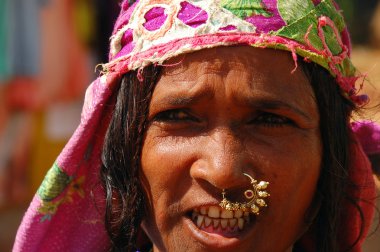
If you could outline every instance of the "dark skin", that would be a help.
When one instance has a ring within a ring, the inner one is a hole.
[[[294,63],[290,54],[286,52],[243,46],[239,47],[223,47],[201,51],[174,59],[170,63],[180,63],[170,67],[166,67],[154,91],[149,110],[149,125],[146,132],[142,152],[141,164],[145,187],[152,206],[142,226],[154,245],[154,251],[253,251],[267,251],[276,252],[291,251],[293,244],[306,228],[305,217],[310,210],[320,172],[322,147],[319,124],[319,113],[311,85],[302,71],[298,68],[293,74]],[[242,230],[236,233],[219,233],[197,227],[188,216],[195,208],[217,206],[220,201],[222,188],[228,190],[232,199],[237,198],[250,185],[243,173],[248,173],[256,179],[270,181],[268,206],[261,214]]]

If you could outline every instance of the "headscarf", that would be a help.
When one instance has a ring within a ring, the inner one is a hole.
[[[363,147],[363,149],[367,156],[371,159],[371,158],[378,159],[380,156],[380,125],[368,120],[363,121],[352,122],[352,128],[358,138],[360,142]],[[372,168],[376,175],[380,178],[380,164],[375,162],[372,166]]]
[[[151,64],[162,64],[169,58],[203,49],[222,46],[245,45],[262,48],[271,48],[290,51],[297,68],[297,56],[318,64],[328,70],[336,79],[344,96],[356,104],[364,103],[367,97],[358,95],[359,89],[355,85],[360,76],[356,76],[349,56],[351,47],[346,26],[339,10],[332,0],[210,0],[206,1],[192,0],[141,0],[130,6],[126,0],[121,5],[121,12],[115,26],[110,45],[109,63],[104,64],[101,76],[90,85],[87,91],[80,125],[48,173],[29,208],[18,231],[13,251],[104,251],[111,245],[105,230],[104,217],[104,193],[100,184],[101,152],[105,135],[113,109],[109,104],[114,104],[115,95],[122,75],[132,70],[138,71]],[[359,203],[363,210],[365,220],[371,220],[373,212],[371,204],[374,194],[374,186],[368,161],[359,144],[354,143],[351,147],[351,155],[354,155],[350,177],[352,181],[362,189],[349,192],[352,197],[365,199],[368,203]],[[351,245],[360,233],[360,216],[354,207],[347,205],[343,217],[347,226],[341,225],[341,247]],[[304,237],[307,250],[312,251],[315,246],[311,237]],[[367,232],[369,223],[365,222],[363,232]],[[360,251],[360,240],[354,251]]]
[[[352,127],[363,147],[363,149],[367,155],[379,155],[380,157],[380,126],[375,123],[367,120],[365,121],[352,122]]]

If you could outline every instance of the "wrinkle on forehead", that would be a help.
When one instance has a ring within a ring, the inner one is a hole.
[[[290,53],[286,51],[267,48],[257,48],[244,45],[239,46],[224,46],[207,49],[202,50],[177,56],[166,61],[166,62],[163,66],[167,67],[167,73],[169,73],[174,70],[174,71],[184,67],[184,68],[188,67],[189,63],[192,61],[197,61],[201,62],[205,60],[215,60],[214,62],[215,64],[222,55],[227,56],[229,60],[237,59],[244,64],[250,63],[250,60],[254,60],[255,57],[249,60],[247,59],[243,60],[240,56],[247,54],[247,53],[254,56],[257,55],[261,55],[255,59],[258,60],[266,60],[268,59],[273,60],[273,56],[280,56],[288,58],[289,63],[292,63],[294,68],[294,61]],[[272,51],[272,54],[265,56],[260,53],[263,50],[268,51]],[[293,68],[289,69],[292,70]]]
[[[220,77],[224,77],[233,71],[243,74],[240,76],[250,79],[249,84],[254,85],[250,88],[255,88],[255,84],[270,82],[284,83],[284,88],[287,88],[286,82],[290,80],[293,82],[309,82],[303,71],[299,67],[293,74],[294,62],[291,56],[288,52],[271,49],[254,48],[249,46],[234,46],[232,47],[220,47],[203,50],[189,54],[182,55],[169,60],[164,66],[162,77],[173,77],[178,85],[182,82],[186,82],[199,80],[202,76],[215,74]],[[299,85],[295,88],[302,88],[310,93],[312,87],[305,85]],[[275,74],[282,71],[282,75]]]
[[[188,54],[185,54],[171,59],[166,63],[162,66],[165,66],[163,74],[168,75],[175,75],[187,71],[193,64],[197,64],[197,73],[201,74],[207,72],[212,72],[223,73],[233,66],[247,67],[250,61],[240,56],[243,54],[241,49],[244,48],[249,50],[254,48],[247,46],[235,46],[233,47],[228,47],[228,49],[235,48],[239,48],[237,51],[236,49],[230,50],[226,50],[225,51],[226,47],[221,47],[206,49]],[[228,61],[224,60],[224,58],[228,58]]]
[[[271,66],[276,67],[277,69],[286,73],[290,76],[294,75],[293,71],[295,66],[294,60],[288,52],[280,50],[270,49],[254,48],[250,46],[232,46],[228,47],[218,47],[199,51],[188,54],[185,54],[168,60],[164,65],[163,75],[172,76],[178,76],[182,73],[190,71],[195,72],[197,76],[214,73],[224,76],[232,69],[235,71],[247,72],[246,69],[251,69],[255,74],[251,80],[260,79],[264,77],[275,79],[280,77],[272,74],[272,68],[268,68],[266,63],[270,62]],[[305,74],[298,67],[295,72],[301,72],[302,79],[307,80]],[[183,77],[195,77],[192,75],[188,76],[180,76]],[[270,52],[263,54],[263,50]],[[251,57],[246,57],[247,54]],[[182,80],[189,80],[186,78]]]

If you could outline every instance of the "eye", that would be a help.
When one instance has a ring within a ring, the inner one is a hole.
[[[170,110],[164,111],[159,113],[155,116],[154,121],[161,122],[180,122],[193,121],[198,122],[199,120],[193,116],[187,111],[182,109],[173,109],[175,110]]]
[[[264,113],[259,114],[255,119],[250,122],[250,123],[262,126],[269,127],[281,127],[294,124],[293,123],[292,120],[289,119],[289,118],[271,113],[264,112]]]

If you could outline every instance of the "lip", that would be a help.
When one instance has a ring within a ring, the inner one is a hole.
[[[247,239],[249,235],[252,231],[255,224],[255,218],[251,220],[248,226],[243,230],[233,235],[228,235],[228,237],[221,234],[211,233],[201,230],[188,216],[184,216],[183,219],[184,225],[188,230],[192,236],[204,246],[210,249],[230,249],[238,247],[241,244]],[[210,204],[206,206],[211,206]],[[205,206],[207,205],[202,205]]]

